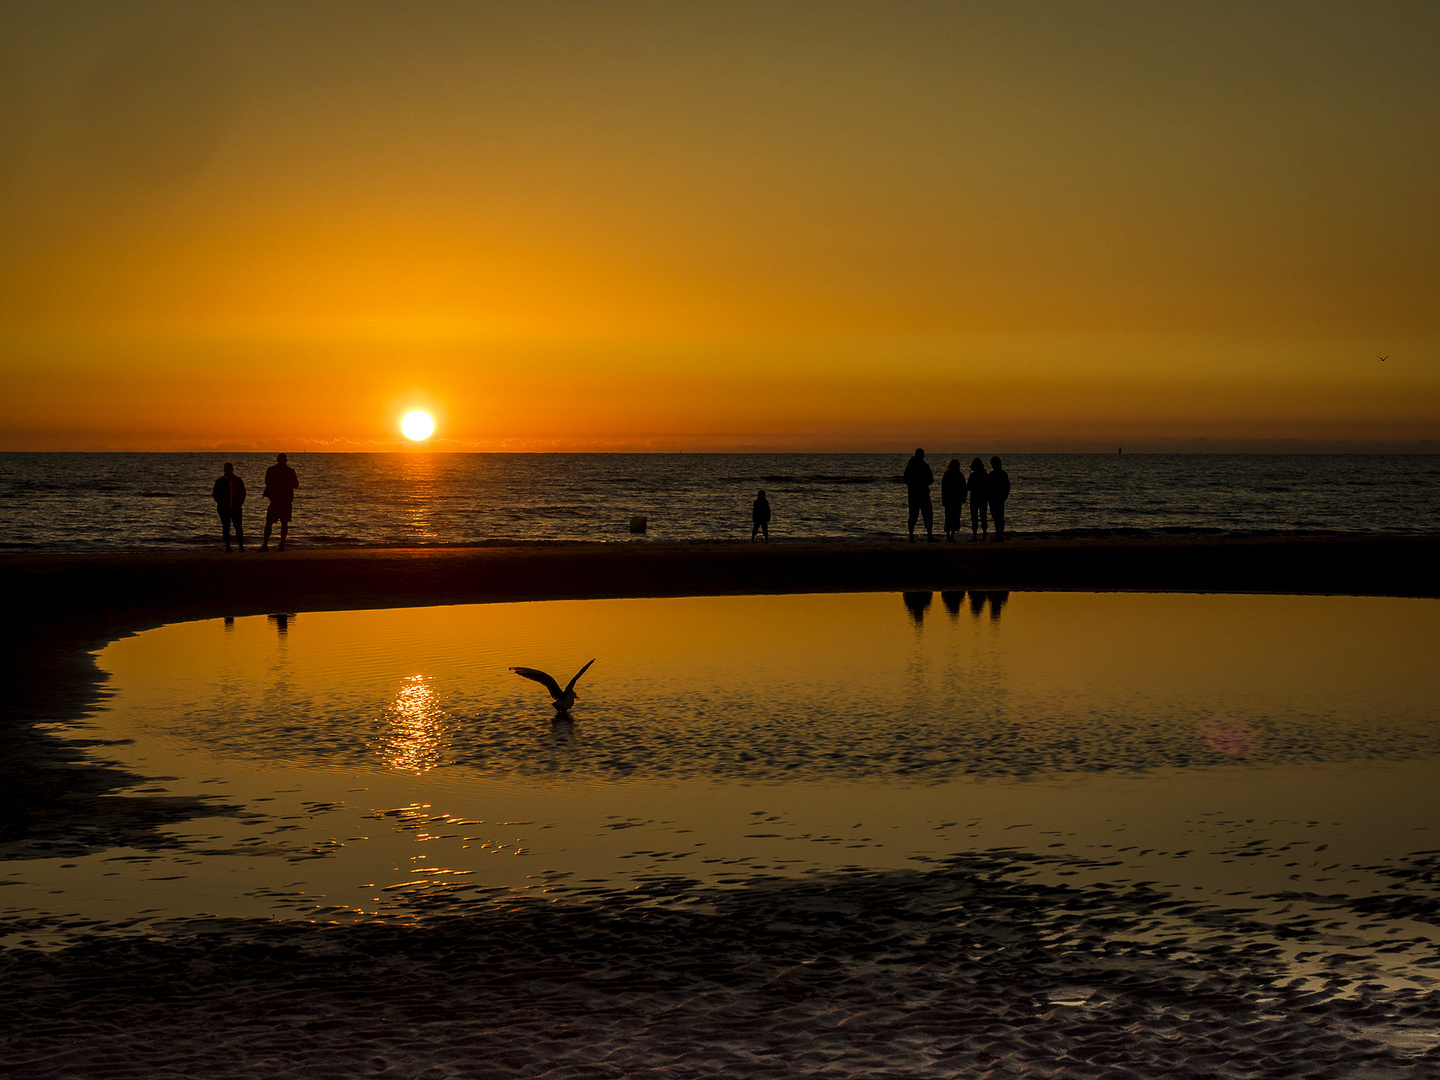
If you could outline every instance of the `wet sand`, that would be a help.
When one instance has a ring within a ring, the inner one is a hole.
[[[793,1076],[902,1077],[1431,1077],[1440,1066],[1440,994],[1357,979],[1345,965],[1388,945],[1356,943],[1329,979],[1290,980],[1270,926],[1237,909],[1204,908],[1142,883],[1076,887],[1035,882],[1026,876],[1044,858],[992,852],[954,858],[915,872],[858,872],[724,890],[691,889],[682,878],[574,904],[487,899],[451,902],[404,923],[325,924],[222,921],[194,924],[166,937],[100,938],[55,955],[14,949],[0,955],[0,1002],[8,1021],[0,1052],[13,1076],[277,1077],[432,1076],[482,1077]],[[1286,928],[1287,945],[1326,940],[1325,925]]]
[[[716,889],[682,877],[658,878],[637,891],[577,890],[564,901],[456,894],[428,896],[407,918],[354,923],[193,920],[162,936],[103,935],[56,953],[19,948],[0,953],[1,1059],[13,1076],[834,1076],[1401,1077],[1440,1075],[1440,959],[1420,944],[1411,987],[1366,977],[1368,960],[1410,943],[1394,935],[1405,923],[1440,924],[1434,859],[1394,868],[1395,895],[1374,910],[1376,934],[1337,953],[1322,918],[1259,927],[1247,911],[1192,905],[1153,883],[1057,884],[1069,870],[1032,854],[989,850],[905,871],[858,871]],[[0,726],[0,858],[48,857],[122,845],[146,849],[169,843],[162,829],[202,810],[181,800],[117,793],[128,778],[80,759],[82,746],[32,726],[81,716],[103,699],[104,687],[87,649],[172,620],[278,612],[532,599],[903,589],[1111,589],[1437,596],[1436,537],[1296,540],[1022,541],[998,545],[537,545],[459,549],[3,557],[0,574],[13,613],[2,644],[8,693]],[[1326,945],[1333,978],[1291,980],[1275,938]],[[1328,900],[1296,896],[1308,916]]]

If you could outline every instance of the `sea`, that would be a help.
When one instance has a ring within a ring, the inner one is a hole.
[[[304,547],[408,546],[570,541],[649,543],[749,540],[751,502],[763,488],[773,508],[773,540],[873,541],[902,538],[906,527],[906,492],[900,478],[909,454],[549,453],[297,453],[289,456],[300,480],[290,541]],[[1013,536],[1232,535],[1440,532],[1440,455],[1266,454],[1046,454],[1008,454],[1003,463],[1013,482],[1006,527]],[[79,552],[203,548],[219,544],[218,521],[210,492],[227,460],[250,488],[244,515],[248,541],[257,540],[264,521],[263,477],[273,455],[234,453],[8,453],[0,454],[0,549]],[[967,466],[974,453],[930,452],[927,457],[937,476],[953,456]],[[645,532],[630,531],[635,518],[645,518]]]

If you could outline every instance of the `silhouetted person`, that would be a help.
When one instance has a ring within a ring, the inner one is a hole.
[[[995,541],[1004,541],[1005,504],[1011,489],[1008,473],[1002,468],[1001,460],[997,455],[991,458],[991,471],[987,479],[986,489],[991,513],[996,531]]]
[[[226,551],[231,552],[230,533],[233,524],[237,547],[243,554],[242,508],[248,492],[242,479],[234,473],[233,464],[227,461],[223,466],[222,476],[216,480],[212,492],[222,527],[222,532]]]
[[[764,539],[768,542],[768,527],[771,517],[771,508],[763,488],[758,493],[752,505],[752,543],[758,533],[763,533]]]
[[[904,603],[914,621],[917,626],[922,625],[926,610],[931,605],[933,596],[932,592],[914,591],[902,593]]]
[[[273,523],[279,520],[281,528],[278,549],[284,551],[289,527],[292,516],[294,493],[299,486],[298,478],[294,470],[287,463],[287,454],[279,453],[276,459],[276,464],[268,468],[265,477],[265,485],[262,495],[270,501],[267,509],[261,551],[267,551]]]
[[[944,513],[944,533],[947,541],[954,542],[960,526],[962,510],[966,499],[966,481],[958,459],[951,459],[941,479],[941,500]]]
[[[972,542],[982,533],[988,534],[987,507],[988,503],[987,484],[988,479],[982,460],[977,457],[972,460],[968,482],[968,488],[971,510]]]
[[[924,450],[918,448],[906,466],[902,477],[907,487],[908,509],[908,524],[909,540],[914,541],[917,518],[922,515],[928,540],[933,540],[933,505],[929,489],[934,482],[933,472],[924,459]]]

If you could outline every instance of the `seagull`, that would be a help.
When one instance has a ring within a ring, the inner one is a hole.
[[[1378,358],[1383,362],[1387,360],[1388,360],[1388,355],[1384,356],[1379,356]]]
[[[552,698],[552,705],[561,716],[567,715],[577,698],[574,688],[579,679],[596,660],[592,659],[577,672],[562,691],[557,681],[550,674],[537,669],[525,667],[513,667],[509,670],[523,677],[540,683],[548,689]]]

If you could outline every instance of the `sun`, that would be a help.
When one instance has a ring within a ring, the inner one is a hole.
[[[426,440],[433,434],[435,426],[433,418],[426,412],[417,410],[408,413],[401,419],[400,426],[404,435],[412,441],[420,442]]]

